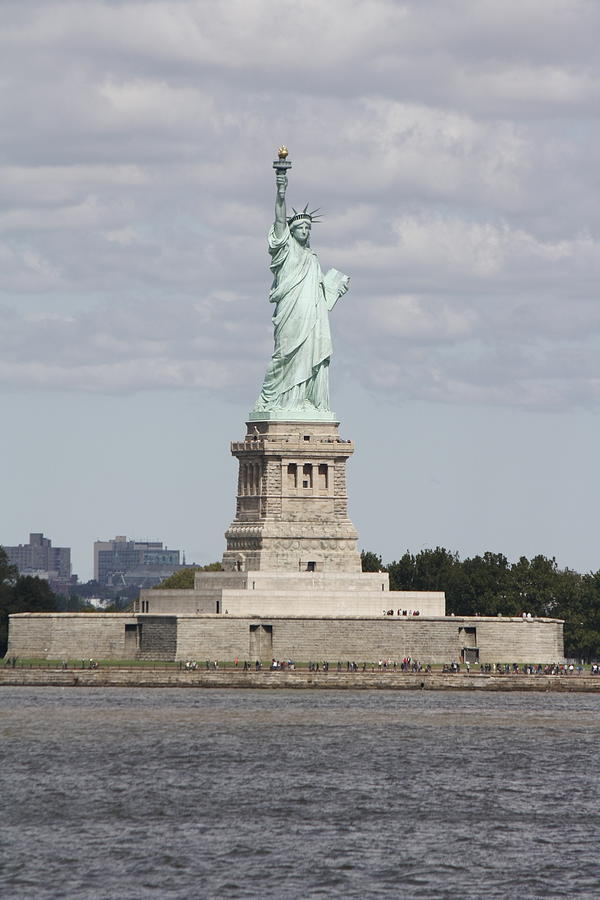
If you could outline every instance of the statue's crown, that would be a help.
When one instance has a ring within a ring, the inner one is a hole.
[[[306,222],[310,224],[317,222],[322,218],[318,215],[319,211],[319,207],[311,212],[308,211],[308,203],[301,212],[296,211],[292,206],[293,215],[287,218],[288,226],[291,228],[301,222]]]

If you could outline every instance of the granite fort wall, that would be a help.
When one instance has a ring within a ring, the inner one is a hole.
[[[459,660],[464,646],[478,648],[480,662],[513,661],[547,662],[563,660],[563,624],[557,620],[542,620],[462,618],[412,619],[389,617],[373,619],[362,618],[292,617],[182,617],[178,621],[177,658],[265,659],[326,660],[347,660],[366,661],[387,658],[399,660],[408,656],[426,662],[437,663]]]
[[[152,659],[249,659],[342,660],[370,661],[385,658],[401,660],[405,655],[431,664],[459,660],[464,647],[477,649],[480,662],[547,662],[563,660],[563,624],[558,620],[527,620],[511,618],[409,617],[270,617],[213,615],[167,616],[108,614],[39,613],[11,615],[8,655],[45,658]]]
[[[178,628],[177,659],[190,659],[231,660],[238,656],[241,660],[250,659],[250,625],[257,624],[256,620],[240,618],[227,618],[221,617],[178,617]],[[272,654],[259,658],[272,659]]]
[[[485,652],[485,662],[506,661],[509,657],[515,661],[561,661],[564,657],[563,624],[560,620],[522,619],[509,619],[471,619],[469,624],[476,624],[477,636],[480,646]],[[512,652],[508,657],[506,651],[509,646]]]
[[[17,656],[29,658],[68,659],[84,658],[113,659],[135,658],[136,652],[135,634],[137,623],[136,617],[127,614],[95,613],[25,613],[10,616],[9,638],[7,656]]]

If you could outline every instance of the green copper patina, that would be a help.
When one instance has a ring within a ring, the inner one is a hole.
[[[249,417],[251,421],[279,420],[294,421],[332,421],[336,418],[329,405],[329,385],[328,376],[332,347],[328,314],[338,300],[348,289],[349,277],[332,268],[323,275],[316,253],[310,248],[311,226],[316,217],[306,209],[288,217],[285,198],[288,181],[286,172],[291,166],[283,146],[279,152],[279,160],[273,163],[276,173],[275,221],[269,232],[268,244],[274,278],[269,297],[275,308],[273,316],[274,330],[274,352],[266,373],[260,396]]]

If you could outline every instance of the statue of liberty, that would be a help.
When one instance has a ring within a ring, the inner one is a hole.
[[[286,208],[287,169],[291,164],[287,159],[287,150],[283,146],[279,152],[279,160],[274,163],[277,186],[274,223],[269,232],[268,243],[274,280],[268,298],[275,306],[273,317],[274,329],[274,352],[266,373],[260,396],[250,417],[256,421],[261,413],[270,413],[269,418],[285,418],[286,413],[294,414],[295,419],[300,412],[313,420],[320,413],[327,413],[330,417],[328,371],[332,350],[328,313],[348,289],[349,277],[332,268],[324,276],[316,254],[310,247],[311,226],[316,219],[316,211],[309,213],[307,205],[301,213],[294,210],[289,217]]]

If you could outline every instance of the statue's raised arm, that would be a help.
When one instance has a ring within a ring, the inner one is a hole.
[[[311,227],[317,216],[305,206],[304,210],[288,215],[286,206],[287,172],[291,167],[286,147],[279,150],[279,159],[273,163],[276,173],[275,221],[269,234],[270,267],[274,277],[269,298],[275,305],[273,317],[274,329],[274,352],[266,373],[260,396],[250,418],[254,420],[266,419],[329,421],[335,418],[329,407],[328,371],[332,350],[328,313],[348,288],[349,277],[331,269],[324,277],[316,254],[310,247]]]
[[[274,230],[276,237],[280,238],[284,235],[287,222],[287,215],[285,198],[288,181],[287,175],[283,172],[278,172],[276,176],[276,183],[277,187],[275,205],[275,213]]]

